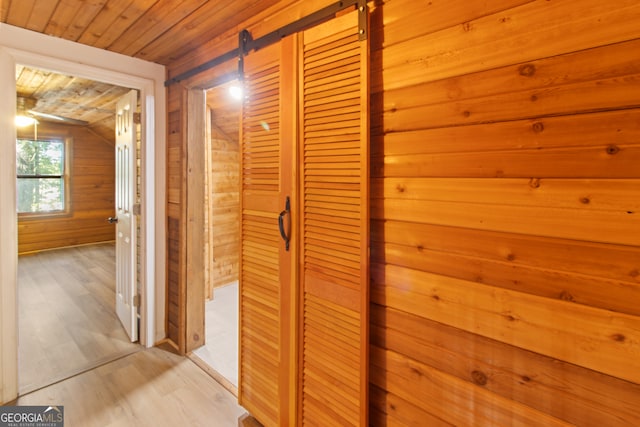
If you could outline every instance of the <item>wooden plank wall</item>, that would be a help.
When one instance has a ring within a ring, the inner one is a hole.
[[[209,199],[208,231],[210,234],[210,278],[206,290],[208,299],[214,298],[214,289],[238,280],[239,269],[239,244],[238,239],[240,215],[240,200],[239,196],[240,180],[240,160],[239,147],[240,101],[231,97],[228,90],[228,85],[207,92],[207,104],[210,109],[211,128],[210,135],[210,167],[208,171],[209,188],[205,197]]]
[[[636,425],[640,423],[640,282],[640,225],[637,206],[640,193],[640,4],[634,1],[436,1],[388,0],[373,12],[372,95],[372,265],[371,408],[373,424],[442,425]]]
[[[456,0],[439,1],[389,0],[377,2],[372,14],[371,91],[372,157],[371,409],[373,425],[542,425],[619,426],[640,424],[640,223],[638,219],[640,175],[640,3],[636,1]],[[284,2],[247,22],[255,37],[332,2]],[[176,61],[170,69],[172,75],[201,63],[236,45],[237,33],[227,33]],[[177,175],[171,175],[169,193],[179,191]],[[170,244],[170,260],[181,257]],[[196,79],[205,82],[213,76],[205,73]],[[170,96],[178,92],[180,85],[170,88]],[[170,151],[170,162],[180,158]]]
[[[167,120],[168,135],[167,140],[167,264],[167,294],[166,298],[167,310],[167,334],[169,339],[180,348],[184,345],[179,328],[184,325],[183,312],[184,297],[186,277],[185,250],[184,233],[186,213],[185,195],[186,197],[186,155],[182,147],[186,144],[186,136],[183,112],[185,110],[186,94],[181,86],[171,86],[168,91]]]
[[[53,124],[42,122],[38,127],[38,137],[56,136],[73,138],[72,145],[70,195],[71,202],[69,215],[51,217],[40,219],[31,218],[18,221],[18,252],[22,253],[99,242],[114,240],[115,226],[106,222],[107,218],[114,215],[115,167],[114,146],[95,134],[82,127]],[[33,128],[23,130],[25,137],[33,137]]]

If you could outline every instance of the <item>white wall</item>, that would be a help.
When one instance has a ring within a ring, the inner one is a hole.
[[[147,248],[143,262],[143,312],[141,341],[144,345],[151,346],[165,337],[166,241],[165,213],[166,169],[166,112],[165,67],[160,65],[22,29],[0,23],[0,234],[0,402],[7,402],[17,396],[17,317],[16,313],[17,223],[15,200],[15,128],[12,121],[15,111],[15,65],[19,64],[131,88],[139,89],[142,97],[143,131],[142,161],[143,175],[142,189],[143,193],[143,249]]]

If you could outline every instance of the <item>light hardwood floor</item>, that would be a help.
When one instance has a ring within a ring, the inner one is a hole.
[[[245,410],[236,403],[236,398],[189,360],[158,348],[145,349],[53,385],[21,397],[13,405],[64,405],[65,427],[118,426],[237,426],[240,418],[246,414]]]
[[[23,394],[139,350],[141,346],[130,342],[115,314],[115,244],[107,243],[48,251],[19,257],[18,268],[19,334],[19,393]]]

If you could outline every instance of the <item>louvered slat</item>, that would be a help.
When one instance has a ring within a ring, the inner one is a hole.
[[[366,309],[368,278],[367,274],[368,220],[368,135],[366,116],[368,105],[366,68],[362,64],[366,59],[366,43],[358,40],[357,15],[353,12],[304,33],[302,92],[302,205],[302,262],[303,268],[301,390],[301,419],[304,425],[366,425],[366,374],[367,320]]]
[[[273,56],[258,55],[246,58],[245,91],[246,96],[242,115],[242,202],[240,300],[241,334],[239,397],[241,404],[266,426],[278,425],[280,421],[279,407],[280,393],[279,387],[280,357],[280,324],[281,320],[280,303],[279,251],[280,239],[277,230],[280,170],[280,151],[279,116],[280,100],[279,89],[280,75],[278,50],[272,49]]]

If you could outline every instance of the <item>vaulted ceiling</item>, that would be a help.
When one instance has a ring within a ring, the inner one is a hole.
[[[221,33],[239,26],[246,19],[278,2],[278,0],[0,0],[0,22],[87,45],[166,65]],[[112,134],[115,101],[126,89],[80,79],[70,76],[62,76],[42,70],[35,70],[25,67],[17,67],[18,96],[30,96],[37,101],[35,111],[88,121],[95,130],[104,135]]]

